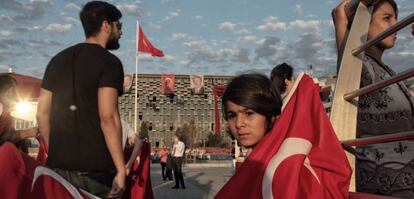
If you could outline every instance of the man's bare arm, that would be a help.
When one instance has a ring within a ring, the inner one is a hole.
[[[50,125],[50,117],[52,98],[52,92],[49,91],[44,89],[40,89],[40,95],[38,100],[37,119],[38,126],[40,134],[43,138],[45,141],[47,146],[49,146]]]
[[[121,124],[118,109],[118,91],[114,88],[108,87],[104,87],[98,89],[98,106],[101,125],[105,140],[107,146],[113,161],[117,169],[117,173],[114,180],[113,185],[111,192],[112,194],[125,188],[125,165],[122,147],[122,135]]]

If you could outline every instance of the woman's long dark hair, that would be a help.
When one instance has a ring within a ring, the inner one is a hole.
[[[274,86],[268,77],[262,74],[254,73],[244,74],[237,76],[230,81],[225,90],[223,94],[222,99],[223,114],[225,119],[227,120],[227,103],[230,101],[240,106],[242,106],[252,110],[266,117],[267,131],[271,129],[272,123],[272,117],[278,116],[281,112],[282,100],[278,91]]]

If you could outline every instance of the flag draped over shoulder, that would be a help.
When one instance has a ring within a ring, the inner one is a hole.
[[[25,199],[29,198],[34,199],[86,199],[99,198],[83,190],[76,188],[52,170],[40,165],[40,163],[19,151],[17,149],[13,144],[7,142],[0,147],[0,188],[1,198],[10,199]]]
[[[163,57],[164,55],[163,51],[160,50],[154,47],[151,43],[147,38],[144,33],[141,27],[142,26],[139,26],[138,35],[139,40],[138,43],[138,51],[150,53],[152,56]]]
[[[152,188],[150,174],[150,157],[151,147],[149,142],[147,141],[143,141],[143,143],[140,156],[140,161],[138,165],[138,161],[135,161],[132,173],[133,176],[136,176],[132,182],[132,187],[130,193],[130,198],[133,199],[137,198],[142,199],[152,199],[154,198]]]
[[[242,198],[279,198],[283,199],[300,198],[322,199],[327,198],[348,198],[348,190],[352,171],[345,154],[336,136],[321,102],[319,94],[319,88],[310,77],[302,73],[297,80],[291,93],[280,116],[271,130],[255,147],[248,157],[235,174],[216,195],[215,199]]]

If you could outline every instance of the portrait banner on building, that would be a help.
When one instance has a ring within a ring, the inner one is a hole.
[[[190,88],[191,94],[196,95],[200,95],[204,94],[204,76],[202,75],[190,75]]]
[[[133,75],[131,74],[125,74],[124,77],[123,89],[124,93],[129,93],[131,89],[133,80]]]
[[[174,94],[175,74],[161,74],[161,94],[167,95],[171,95]]]

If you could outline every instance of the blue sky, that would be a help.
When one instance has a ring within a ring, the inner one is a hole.
[[[335,74],[336,52],[334,44],[334,37],[330,11],[340,1],[313,0],[164,0],[123,0],[119,1],[110,1],[123,12],[123,32],[120,49],[112,52],[122,60],[126,74],[135,71],[135,48],[136,20],[139,20],[145,33],[153,45],[164,51],[166,57],[158,58],[139,52],[139,73],[154,73],[234,75],[246,71],[253,70],[268,73],[274,65],[284,62],[292,64],[297,71],[305,69],[310,63],[314,66],[316,75]],[[0,71],[6,71],[10,65],[15,72],[42,77],[46,66],[50,59],[61,50],[84,40],[83,31],[77,14],[86,1],[68,0],[0,0]],[[414,40],[408,27],[398,33],[397,47],[385,53],[385,61],[399,71],[414,67]],[[414,2],[410,0],[396,0],[400,10],[400,19],[414,12]]]

